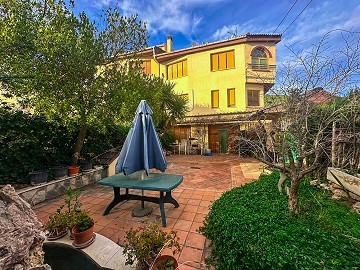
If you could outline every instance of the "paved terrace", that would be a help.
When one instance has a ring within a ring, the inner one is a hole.
[[[179,270],[205,269],[204,259],[206,247],[205,237],[198,233],[198,229],[201,225],[213,201],[219,198],[223,192],[235,187],[248,183],[258,178],[263,169],[264,165],[253,159],[229,155],[200,156],[196,155],[175,155],[167,157],[168,167],[166,173],[183,175],[184,179],[182,184],[173,191],[173,196],[180,204],[180,208],[175,208],[170,204],[165,204],[167,227],[163,230],[168,231],[172,229],[176,230],[183,248],[181,253],[177,255],[180,265]],[[97,185],[86,186],[81,198],[82,208],[88,210],[92,215],[95,221],[95,232],[101,234],[122,245],[125,243],[125,232],[132,227],[137,228],[147,221],[161,223],[160,211],[158,205],[151,203],[147,203],[153,208],[153,212],[147,217],[140,218],[131,216],[133,208],[141,204],[136,201],[131,201],[120,203],[106,216],[102,216],[103,211],[113,198],[113,188]],[[64,202],[64,196],[35,206],[34,210],[40,219],[46,222],[49,214],[54,212]],[[158,192],[145,192],[145,195],[158,196]]]

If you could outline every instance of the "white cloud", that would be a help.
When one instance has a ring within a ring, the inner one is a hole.
[[[212,40],[222,40],[227,39],[233,36],[234,35],[239,36],[247,34],[245,33],[250,33],[254,34],[261,33],[272,34],[274,29],[274,27],[270,26],[264,26],[256,22],[256,20],[251,20],[239,25],[241,24],[234,24],[226,26],[224,26],[216,30],[212,36]]]
[[[203,14],[196,14],[195,8],[216,4],[220,2],[230,1],[228,0],[160,0],[156,1],[142,0],[122,0],[118,1],[112,0],[100,0],[91,2],[91,5],[95,8],[100,9],[105,8],[108,6],[116,4],[122,11],[124,15],[139,14],[140,19],[147,22],[147,26],[150,34],[155,34],[159,31],[168,32],[176,32],[184,34],[185,36],[189,36],[193,33],[196,32],[199,25],[203,20]]]

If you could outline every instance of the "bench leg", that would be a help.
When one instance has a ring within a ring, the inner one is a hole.
[[[118,187],[113,187],[114,194],[114,198],[113,200],[107,207],[103,213],[103,215],[107,215],[111,210],[114,207],[123,200],[122,196],[120,194],[120,188]],[[126,195],[124,195],[125,199],[128,192],[128,190],[126,190]]]

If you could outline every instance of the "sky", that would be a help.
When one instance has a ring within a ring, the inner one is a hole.
[[[256,34],[282,34],[282,41],[277,44],[277,63],[285,62],[293,56],[287,47],[292,46],[296,52],[310,50],[311,46],[318,43],[325,34],[332,31],[328,38],[331,44],[336,46],[342,42],[342,30],[358,32],[354,35],[360,35],[360,0],[354,0],[215,0],[79,0],[75,0],[76,7],[75,11],[85,11],[92,20],[98,21],[102,11],[108,7],[118,7],[121,13],[125,15],[138,14],[141,20],[146,22],[150,37],[148,45],[152,46],[165,43],[167,34],[173,35],[174,50],[191,47],[193,43],[199,44],[227,39],[234,35],[240,36],[247,33]]]

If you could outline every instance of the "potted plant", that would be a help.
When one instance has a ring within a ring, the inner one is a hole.
[[[51,240],[55,240],[60,238],[66,235],[68,231],[68,221],[67,217],[68,217],[66,213],[56,212],[49,216],[49,220],[46,224],[47,235],[47,239],[51,241]]]
[[[48,178],[48,172],[47,170],[44,170],[40,171],[33,171],[29,173],[30,181],[32,185],[40,185],[46,183]]]
[[[161,230],[158,224],[145,224],[143,228],[131,229],[126,232],[126,237],[127,243],[124,248],[123,253],[126,257],[126,265],[132,265],[137,260],[136,270],[148,270],[152,267],[151,269],[157,269],[156,266],[160,264],[160,261],[164,262],[161,258],[158,263],[155,259],[162,257],[160,254],[165,246],[171,249],[174,254],[179,253],[181,248],[179,242],[179,238],[173,230],[168,233]],[[167,257],[167,261],[174,261],[173,266],[177,265],[176,259],[171,256],[171,258]],[[166,257],[164,260],[166,261]]]
[[[178,263],[176,259],[173,256],[169,255],[161,255],[156,258],[151,267],[150,270],[174,270],[178,268]]]
[[[76,213],[81,211],[80,208],[82,204],[79,200],[79,199],[81,195],[82,191],[81,189],[75,190],[71,189],[73,188],[68,188],[66,191],[66,195],[67,195],[64,200],[64,204],[59,207],[58,211],[61,212],[63,209],[67,215],[68,224],[68,228],[70,232],[70,238],[73,239],[72,229],[73,225],[73,221],[76,217]]]
[[[69,176],[77,175],[79,172],[79,170],[80,166],[76,165],[72,166],[69,166],[68,168]]]
[[[80,166],[82,171],[88,171],[92,169],[93,163],[94,162],[90,161],[83,160],[81,161],[80,162]]]
[[[71,226],[72,224],[72,232],[74,239],[73,243],[74,247],[79,248],[84,248],[88,246],[93,242],[95,238],[95,234],[93,233],[94,223],[93,219],[92,218],[87,211],[81,211],[77,212],[73,212],[72,215]]]
[[[53,175],[55,180],[64,178],[68,176],[68,166],[54,166],[56,167],[52,167],[51,170],[53,171]]]

